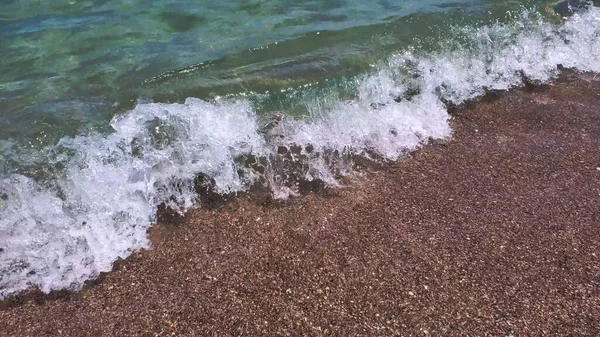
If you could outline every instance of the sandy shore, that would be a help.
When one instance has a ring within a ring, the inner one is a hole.
[[[2,302],[0,312],[0,336],[132,336],[136,335],[229,336],[487,336],[600,336],[600,76],[570,74],[551,87],[514,91],[458,109],[454,117],[454,139],[445,144],[431,145],[385,168],[369,169],[349,187],[330,191],[325,195],[311,195],[268,208],[245,201],[235,201],[219,211],[195,210],[180,224],[160,225],[151,233],[156,249],[138,253],[117,265],[116,269],[78,294],[31,295]]]

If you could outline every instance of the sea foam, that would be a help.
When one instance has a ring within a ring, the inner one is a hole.
[[[305,180],[318,179],[332,185],[336,185],[336,173],[325,155],[329,152],[345,156],[377,156],[386,160],[394,160],[433,139],[444,139],[452,136],[446,104],[458,104],[481,96],[488,90],[504,90],[521,85],[524,81],[547,82],[559,74],[558,66],[584,71],[600,72],[600,10],[593,8],[588,12],[575,16],[560,27],[546,23],[535,13],[525,11],[517,23],[476,28],[454,28],[456,35],[464,38],[445,42],[437,53],[424,53],[411,48],[400,52],[375,67],[374,71],[356,79],[356,94],[353,99],[335,100],[324,106],[307,102],[311,116],[301,119],[283,116],[266,129],[248,100],[221,99],[209,102],[191,98],[180,104],[143,104],[111,121],[113,131],[110,135],[89,134],[63,140],[37,157],[63,169],[52,179],[41,180],[18,174],[0,176],[0,298],[35,286],[46,292],[60,288],[78,289],[87,280],[109,270],[115,260],[150,246],[146,231],[155,222],[157,209],[161,203],[181,212],[203,203],[194,192],[194,178],[200,174],[211,179],[217,193],[232,193],[246,189],[255,182],[266,183],[276,197],[286,197],[294,193],[294,186],[286,183],[277,167],[279,149],[296,147],[303,162]],[[267,162],[266,171],[257,171],[241,163],[251,156]]]

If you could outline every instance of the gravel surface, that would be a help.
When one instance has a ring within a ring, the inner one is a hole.
[[[29,294],[0,302],[0,336],[169,336],[600,336],[600,76],[568,74],[552,86],[511,91],[457,109],[453,123],[455,135],[449,142],[429,145],[397,162],[363,170],[347,187],[264,207],[242,199],[229,203],[220,211],[194,210],[181,223],[158,224],[150,234],[156,248],[141,252],[116,264],[115,269],[78,293]]]

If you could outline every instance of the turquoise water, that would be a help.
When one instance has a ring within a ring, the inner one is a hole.
[[[220,95],[271,91],[363,73],[373,64],[413,42],[415,38],[439,38],[449,26],[479,21],[485,23],[506,19],[506,12],[535,4],[529,1],[437,0],[399,0],[364,1],[360,0],[302,1],[141,1],[44,1],[4,1],[0,18],[0,124],[0,139],[35,146],[55,144],[61,137],[79,134],[89,128],[104,129],[114,115],[130,109],[139,101],[180,102],[189,97],[208,99]]]
[[[187,2],[130,0],[112,1],[55,1],[13,0],[0,4],[0,235],[0,298],[35,286],[46,292],[61,288],[79,289],[83,282],[111,269],[112,262],[140,249],[152,248],[146,232],[156,221],[156,210],[164,206],[181,213],[206,202],[196,192],[198,176],[209,182],[215,193],[236,194],[260,183],[277,199],[300,195],[302,184],[315,182],[338,187],[340,176],[353,174],[352,157],[361,156],[376,160],[395,160],[434,139],[448,139],[452,134],[447,106],[479,98],[488,90],[507,90],[527,82],[547,83],[557,76],[561,67],[600,73],[600,9],[570,1],[576,7],[555,6],[556,1],[433,0],[355,0]]]

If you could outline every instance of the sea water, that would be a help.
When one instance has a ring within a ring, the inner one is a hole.
[[[346,160],[360,155],[376,160],[394,160],[430,141],[452,137],[448,107],[481,97],[488,90],[506,90],[526,82],[547,83],[557,76],[561,67],[584,71],[600,72],[600,9],[573,1],[574,8],[555,7],[555,1],[429,0],[197,1],[55,1],[11,0],[0,4],[0,235],[0,298],[37,286],[44,292],[65,288],[77,290],[85,281],[111,269],[113,261],[150,246],[147,231],[156,221],[157,208],[162,205],[182,213],[192,207],[202,207],[203,201],[195,191],[198,176],[211,182],[211,189],[220,194],[235,194],[259,183],[268,188],[276,199],[298,194],[297,179],[337,186],[339,177],[352,171]],[[294,163],[294,180],[285,161]]]

